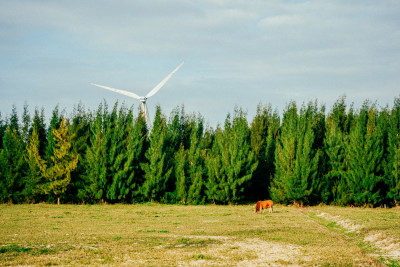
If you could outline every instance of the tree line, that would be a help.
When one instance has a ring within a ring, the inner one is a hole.
[[[366,100],[359,109],[347,105],[344,96],[337,100],[328,112],[315,101],[300,106],[294,102],[288,103],[281,117],[270,105],[259,105],[252,121],[248,122],[246,113],[236,106],[233,113],[227,115],[224,124],[213,129],[207,126],[201,114],[185,114],[183,106],[175,108],[169,116],[163,114],[161,108],[157,107],[151,131],[140,113],[117,103],[110,109],[104,100],[95,111],[88,111],[79,103],[68,117],[55,106],[48,126],[42,109],[36,108],[32,116],[29,112],[26,103],[20,119],[14,106],[7,118],[0,115],[0,203],[36,203],[41,202],[86,203],[134,203],[152,201],[167,203],[200,204],[212,203],[221,204],[241,203],[270,198],[276,202],[286,204],[311,205],[322,203],[346,206],[361,206],[398,205],[400,198],[400,98],[395,98],[392,107],[378,108],[376,104]]]

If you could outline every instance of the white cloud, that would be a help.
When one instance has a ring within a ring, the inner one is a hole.
[[[400,79],[397,74],[400,60],[400,19],[398,15],[400,5],[399,1],[287,1],[283,2],[255,0],[250,3],[244,0],[228,1],[129,1],[125,0],[113,1],[22,1],[2,1],[0,11],[0,58],[0,98],[5,87],[26,88],[32,84],[36,94],[57,89],[58,95],[72,87],[86,86],[88,81],[105,82],[122,89],[137,88],[151,88],[182,60],[187,62],[171,82],[169,91],[183,81],[186,93],[192,91],[225,96],[224,103],[232,109],[234,104],[242,105],[251,112],[258,102],[263,101],[281,105],[291,100],[300,100],[318,98],[331,103],[345,92],[351,101],[363,95],[375,97],[385,102],[397,94]],[[177,104],[187,102],[195,106],[195,98],[184,94]],[[213,116],[216,112],[208,113],[208,107],[199,102],[198,107],[202,114]],[[209,106],[221,106],[220,99],[211,97]],[[163,101],[171,96],[160,91]],[[101,98],[110,96],[104,92],[99,93]],[[226,115],[224,107],[222,118]],[[204,103],[204,98],[198,97]]]

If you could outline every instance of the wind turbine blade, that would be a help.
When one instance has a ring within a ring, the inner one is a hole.
[[[147,98],[152,96],[160,90],[160,88],[164,86],[164,85],[173,75],[184,63],[183,61],[179,66],[175,69],[166,77],[155,87],[145,96]]]
[[[137,99],[140,99],[140,97],[134,93],[122,90],[109,87],[96,84],[92,83],[91,84],[91,85],[95,86],[112,91],[123,95]]]

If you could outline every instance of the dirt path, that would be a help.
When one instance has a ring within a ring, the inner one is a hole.
[[[378,250],[380,251],[380,253],[368,254],[378,258],[382,257],[391,259],[392,260],[400,260],[400,240],[397,240],[381,232],[377,231],[370,231],[365,233],[365,228],[363,225],[355,223],[354,221],[344,218],[338,215],[332,215],[325,212],[321,212],[317,211],[317,217],[323,218],[329,222],[334,222],[343,229],[348,232],[354,233],[360,236],[361,239],[365,242],[367,242]]]

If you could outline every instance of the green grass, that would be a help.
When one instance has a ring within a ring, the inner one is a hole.
[[[315,207],[304,209],[281,206],[274,207],[274,213],[254,214],[252,205],[228,206],[190,206],[153,204],[133,205],[40,205],[0,205],[0,265],[130,265],[139,266],[184,265],[198,264],[203,265],[285,265],[377,265],[384,263],[396,267],[397,260],[379,256],[380,250],[364,240],[365,236],[372,232],[379,232],[400,240],[400,210],[392,209],[366,209],[327,207]],[[359,233],[348,233],[338,223],[316,216],[322,212],[348,219],[364,226]]]

